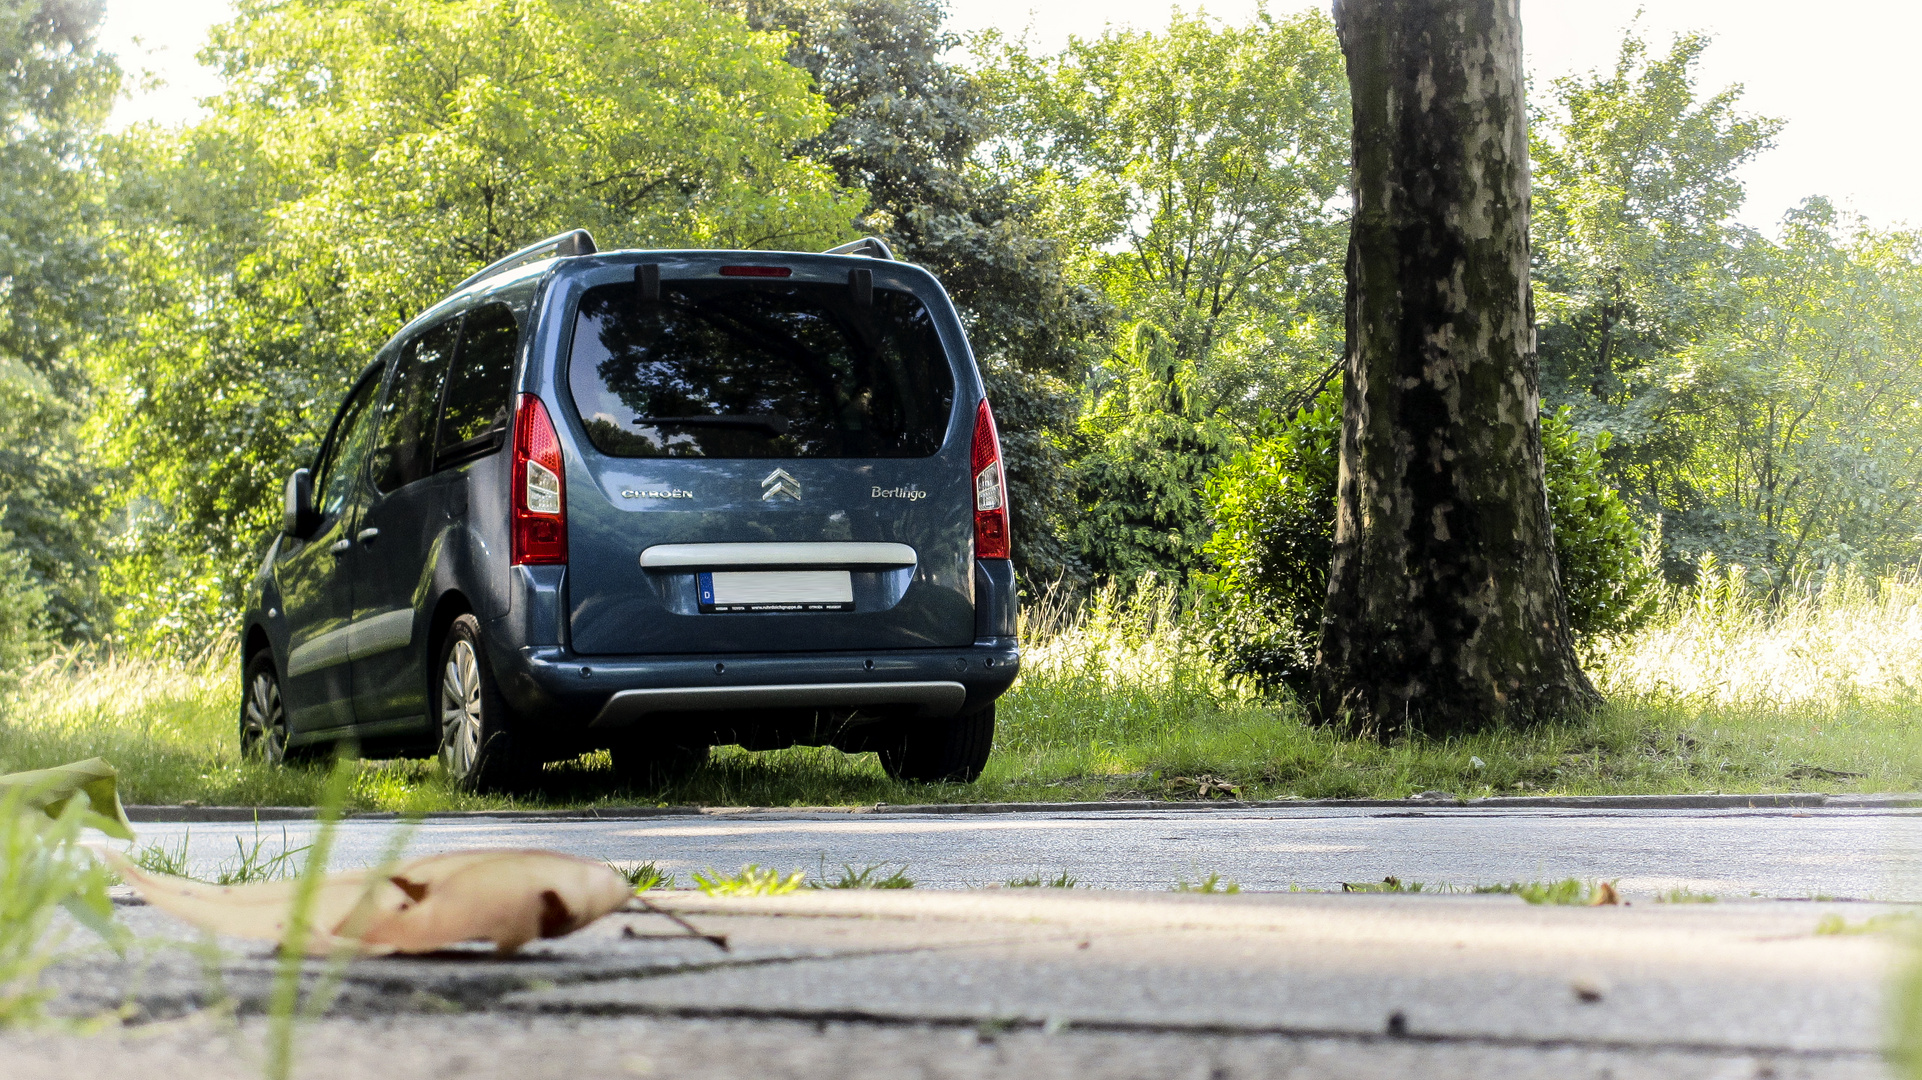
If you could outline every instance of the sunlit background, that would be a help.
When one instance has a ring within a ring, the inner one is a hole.
[[[1784,210],[1810,194],[1823,194],[1881,224],[1922,223],[1922,127],[1915,115],[1913,43],[1922,39],[1922,4],[1866,2],[1817,10],[1780,0],[1522,0],[1529,68],[1539,84],[1561,74],[1611,65],[1623,31],[1643,7],[1640,24],[1658,50],[1677,32],[1704,31],[1716,39],[1699,67],[1705,90],[1741,83],[1748,110],[1788,121],[1774,149],[1744,169],[1750,199],[1741,218],[1754,227],[1769,229]],[[104,39],[128,68],[149,71],[160,84],[127,98],[115,112],[115,123],[176,122],[197,116],[196,100],[218,90],[218,78],[194,60],[209,27],[230,15],[226,0],[109,0]],[[962,0],[952,5],[951,26],[964,33],[994,28],[1056,49],[1072,34],[1097,34],[1104,24],[1151,28],[1165,24],[1170,7],[1155,0],[1036,4],[1031,0]],[[1212,0],[1198,7],[1225,21],[1243,22],[1260,6],[1253,0]],[[1298,11],[1300,4],[1269,4],[1276,12]]]

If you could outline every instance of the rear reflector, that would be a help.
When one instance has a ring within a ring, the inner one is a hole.
[[[1011,558],[1009,510],[1007,504],[1005,475],[995,422],[988,402],[984,399],[978,408],[972,443],[971,464],[975,502],[975,554],[977,558]]]
[[[564,465],[559,440],[544,406],[536,395],[524,394],[519,398],[515,423],[513,469],[513,499],[511,529],[511,563],[515,565],[565,564],[567,560]]]
[[[744,277],[766,277],[770,278],[791,276],[793,270],[789,267],[779,266],[730,265],[720,267],[721,276]]]

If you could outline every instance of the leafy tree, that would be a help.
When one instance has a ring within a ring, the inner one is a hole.
[[[98,515],[94,473],[74,430],[87,398],[87,382],[75,346],[109,296],[98,247],[98,192],[92,159],[97,135],[119,85],[119,70],[112,56],[99,51],[95,36],[103,12],[100,0],[5,0],[0,3],[0,238],[0,509],[0,556],[10,580],[22,572],[26,580],[7,586],[0,601],[20,611],[4,616],[9,639],[48,628],[71,640],[92,634],[99,618],[92,574]]]
[[[788,43],[700,0],[581,4],[566,0],[365,0],[241,0],[236,20],[215,30],[208,53],[228,82],[208,121],[186,132],[139,134],[121,147],[115,201],[115,250],[133,302],[96,357],[102,404],[91,425],[103,455],[125,473],[114,495],[129,524],[118,544],[112,587],[127,603],[125,624],[147,636],[203,636],[223,626],[276,517],[280,479],[310,453],[349,377],[402,322],[482,263],[563,227],[587,226],[608,246],[818,247],[847,238],[864,199],[796,149],[827,128],[829,109],[784,57]]]
[[[1780,123],[1739,112],[1739,85],[1705,98],[1697,91],[1695,70],[1709,39],[1697,34],[1678,35],[1666,55],[1651,57],[1646,41],[1630,31],[1610,72],[1559,78],[1550,83],[1549,108],[1534,117],[1530,144],[1534,184],[1531,230],[1543,395],[1549,402],[1572,405],[1581,427],[1615,433],[1608,457],[1612,476],[1648,516],[1670,504],[1658,477],[1690,456],[1691,448],[1663,404],[1671,357],[1730,320],[1741,304],[1735,287],[1743,247],[1755,238],[1732,221],[1744,198],[1737,170],[1768,147]]]
[[[1061,438],[1073,423],[1074,393],[1106,314],[1098,292],[1068,279],[1069,244],[1042,215],[1042,202],[975,160],[997,131],[977,77],[941,57],[959,43],[941,30],[942,8],[935,0],[751,0],[743,5],[750,26],[793,33],[788,59],[808,73],[836,116],[826,131],[800,145],[799,151],[831,166],[842,185],[867,191],[871,203],[859,226],[886,239],[897,256],[929,267],[950,291],[966,323],[997,415],[1010,487],[1015,560],[1024,580],[1048,582],[1080,571],[1061,535],[1071,507]]]
[[[1704,553],[1747,566],[1778,584],[1794,574],[1852,561],[1884,569],[1916,558],[1918,450],[1913,411],[1922,370],[1916,326],[1917,240],[1912,234],[1877,232],[1814,198],[1785,216],[1780,241],[1767,241],[1732,222],[1744,196],[1735,172],[1767,147],[1780,122],[1741,113],[1739,85],[1704,97],[1694,75],[1707,39],[1683,34],[1659,57],[1631,32],[1611,72],[1557,80],[1534,136],[1536,275],[1545,397],[1572,405],[1580,427],[1614,434],[1605,454],[1611,476],[1646,519],[1659,516],[1671,572],[1684,576]]]
[[[1856,563],[1881,573],[1915,562],[1922,546],[1922,233],[1878,231],[1837,212],[1823,199],[1811,199],[1786,216],[1780,241],[1751,243],[1739,280],[1739,316],[1674,356],[1662,384],[1646,396],[1690,454],[1679,462],[1652,462],[1638,470],[1648,490],[1660,492],[1671,547],[1690,562],[1707,552],[1762,573],[1778,586],[1797,573]]]
[[[1330,389],[1275,431],[1232,458],[1207,479],[1207,510],[1217,527],[1204,546],[1216,569],[1202,578],[1211,603],[1209,636],[1228,673],[1305,691],[1320,631],[1334,541],[1342,407],[1341,392]],[[1646,537],[1604,475],[1602,456],[1609,435],[1583,436],[1564,411],[1542,416],[1545,475],[1557,559],[1574,630],[1585,639],[1630,633],[1651,615],[1657,575],[1644,554]]]
[[[1168,337],[1150,322],[1137,322],[1119,353],[1130,364],[1118,383],[1082,417],[1076,431],[1080,452],[1075,478],[1081,507],[1069,533],[1086,562],[1121,580],[1133,581],[1149,573],[1170,573],[1178,577],[1204,566],[1203,547],[1211,527],[1202,495],[1207,476],[1241,443],[1237,433],[1221,417],[1202,414],[1196,407],[1196,368],[1181,361]]]
[[[1339,260],[1346,225],[1335,198],[1347,177],[1347,99],[1331,23],[1317,12],[1281,19],[1262,12],[1246,27],[1225,27],[1178,12],[1164,33],[1112,31],[1095,40],[1076,39],[1058,56],[1041,56],[991,35],[976,44],[1007,136],[994,147],[996,168],[1039,197],[1079,252],[1075,274],[1115,305],[1119,331],[1086,382],[1075,479],[1082,516],[1075,528],[1077,548],[1094,572],[1125,577],[1192,566],[1206,525],[1200,514],[1200,479],[1265,406],[1284,406],[1325,384],[1339,341]],[[1144,367],[1140,328],[1152,326],[1155,360]],[[1157,405],[1179,384],[1180,410]]]
[[[1105,292],[1131,323],[1145,318],[1161,328],[1177,359],[1196,368],[1197,407],[1250,423],[1260,410],[1316,381],[1340,346],[1340,264],[1347,220],[1335,200],[1347,180],[1347,97],[1332,23],[1318,11],[1279,19],[1263,11],[1244,27],[1221,26],[1203,17],[1176,13],[1165,33],[1111,31],[1094,40],[1073,39],[1064,53],[1044,58],[990,36],[981,45],[1009,137],[998,149],[998,167],[1045,195],[1080,249],[1082,275]],[[1114,378],[1131,366],[1117,353]]]

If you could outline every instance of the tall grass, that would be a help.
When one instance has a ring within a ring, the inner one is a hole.
[[[1595,643],[1586,661],[1610,703],[1590,717],[1528,729],[1382,743],[1344,737],[1311,723],[1297,702],[1223,679],[1176,588],[1150,581],[1134,591],[1105,590],[1075,601],[1053,594],[1023,611],[1023,676],[1000,704],[995,753],[980,783],[918,786],[888,780],[873,757],[810,747],[763,753],[720,747],[697,774],[662,789],[634,791],[615,785],[604,753],[550,768],[541,790],[514,798],[462,794],[446,786],[432,760],[361,763],[346,806],[406,810],[658,802],[740,805],[1132,798],[1400,797],[1435,789],[1457,795],[1922,790],[1922,583],[1914,574],[1878,583],[1844,576],[1788,588],[1773,600],[1749,587],[1738,568],[1705,573],[1698,588],[1673,591],[1653,624],[1631,639]],[[0,771],[103,755],[120,767],[128,801],[314,805],[326,773],[318,768],[271,769],[237,757],[238,663],[229,653],[90,660],[58,656],[29,671],[0,706]]]
[[[1590,663],[1604,691],[1729,706],[1834,709],[1853,703],[1914,701],[1922,690],[1922,576],[1912,572],[1879,582],[1846,572],[1791,582],[1772,599],[1753,584],[1741,566],[1719,567],[1706,563],[1695,588],[1671,593],[1652,625],[1630,639],[1601,643]]]
[[[122,796],[130,803],[198,803],[206,805],[314,805],[326,780],[324,768],[277,769],[241,758],[238,748],[239,663],[230,649],[209,649],[194,653],[95,657],[77,652],[56,653],[27,670],[0,706],[0,772],[40,767],[95,756],[105,757],[120,770]],[[358,771],[349,803],[360,808],[408,809],[425,797],[433,805],[458,804],[461,798],[438,782],[438,772],[429,761],[370,763]]]

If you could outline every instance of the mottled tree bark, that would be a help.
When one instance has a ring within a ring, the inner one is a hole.
[[[1336,537],[1316,675],[1322,717],[1380,735],[1409,732],[1440,734],[1567,713],[1600,700],[1577,663],[1554,551],[1544,482],[1527,236],[1529,184],[1518,0],[1336,0],[1335,11],[1353,98],[1353,220],[1347,270],[1347,347]]]

